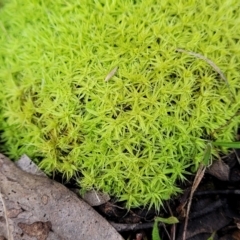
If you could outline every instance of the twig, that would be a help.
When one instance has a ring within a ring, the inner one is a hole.
[[[6,223],[7,231],[7,237],[8,235],[7,239],[9,240],[13,240],[13,237],[10,231],[9,223],[8,219],[6,206],[1,192],[1,187],[0,190],[0,199],[2,203],[3,207],[4,215]]]
[[[153,227],[154,223],[154,222],[147,223],[133,224],[122,224],[111,222],[109,223],[119,232],[130,231],[135,230],[133,231],[137,230],[148,229]],[[161,222],[160,225],[162,225]]]
[[[238,162],[239,165],[240,163],[240,159],[236,150],[234,148],[233,150],[234,152]]]
[[[176,224],[173,224],[171,227],[171,238],[169,239],[174,240],[175,240],[176,236]],[[167,206],[169,211],[171,215],[172,217],[173,215],[173,213],[170,207],[168,202],[167,201]]]
[[[171,237],[168,231],[167,230],[165,223],[163,223],[163,226],[164,230],[166,233],[169,239],[170,240],[171,240]]]
[[[184,225],[183,236],[183,240],[186,240],[186,235],[188,223],[189,215],[190,210],[193,196],[194,193],[202,179],[204,175],[206,168],[205,166],[201,165],[200,166],[197,172],[194,180],[193,185],[191,189],[189,200],[187,206],[186,216]]]

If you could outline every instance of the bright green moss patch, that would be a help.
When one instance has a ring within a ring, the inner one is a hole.
[[[185,179],[189,167],[196,169],[202,160],[207,140],[213,132],[216,141],[233,141],[239,122],[239,117],[232,118],[240,108],[240,86],[239,82],[240,64],[240,33],[239,0],[197,1],[151,0],[145,1],[115,0],[93,1],[86,0],[72,1],[9,0],[0,10],[0,127],[2,131],[3,151],[13,158],[17,158],[24,153],[35,159],[48,174],[58,170],[68,178],[75,177],[83,188],[96,188],[107,192],[127,202],[127,206],[153,205],[158,209],[162,202],[179,192],[175,181]],[[214,62],[227,77],[233,97],[224,81],[212,67],[204,61],[184,52],[176,52],[177,47],[201,54]],[[116,66],[120,67],[116,73],[109,81],[104,81],[107,74]]]

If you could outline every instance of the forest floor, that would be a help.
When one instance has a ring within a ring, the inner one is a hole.
[[[240,150],[232,150],[229,154],[221,157],[221,159],[215,160],[211,166],[201,171],[199,177],[196,179],[197,174],[191,176],[185,183],[180,186],[183,192],[173,199],[164,203],[164,207],[158,212],[154,209],[142,208],[137,208],[128,210],[124,208],[124,205],[113,198],[105,198],[99,193],[95,191],[93,192],[99,201],[101,196],[101,205],[97,204],[90,204],[95,206],[90,206],[81,200],[76,203],[71,199],[61,203],[60,199],[64,198],[73,191],[78,192],[72,184],[61,184],[55,185],[53,180],[43,177],[35,176],[26,172],[26,167],[19,166],[24,170],[19,171],[17,166],[10,161],[0,161],[0,185],[1,189],[0,208],[0,219],[9,219],[6,221],[0,220],[0,239],[36,239],[40,240],[55,239],[74,239],[69,235],[59,238],[54,235],[54,231],[58,231],[60,225],[65,225],[66,222],[74,222],[73,225],[66,225],[63,233],[74,231],[72,229],[78,229],[76,232],[78,237],[74,237],[76,239],[96,239],[100,240],[111,235],[108,239],[143,240],[217,240],[235,240],[240,239]],[[159,223],[158,227],[160,238],[156,235],[152,236],[154,222],[157,217],[168,218],[172,216],[176,217],[180,223],[174,224],[169,224]],[[54,217],[55,212],[64,212],[65,222],[60,224],[59,222],[62,215],[57,215]],[[81,236],[83,227],[83,223],[88,235]],[[93,229],[99,229],[93,236]],[[188,205],[191,201],[191,206],[188,213]],[[10,238],[11,231],[13,236],[19,236]],[[51,209],[49,203],[52,202]],[[31,206],[27,209],[26,205]],[[194,193],[191,189],[195,189]],[[42,199],[39,203],[38,199]]]

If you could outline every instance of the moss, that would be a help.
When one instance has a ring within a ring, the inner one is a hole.
[[[232,118],[239,109],[240,101],[239,86],[240,58],[239,49],[240,29],[239,4],[238,0],[196,1],[160,1],[154,0],[144,1],[114,0],[94,1],[71,1],[9,0],[0,11],[0,99],[1,103],[0,126],[4,152],[13,158],[18,158],[23,152],[33,158],[48,174],[58,171],[69,179],[74,177],[84,189],[96,188],[107,192],[126,202],[128,207],[145,205],[159,207],[163,201],[170,198],[179,192],[176,182],[184,180],[190,168],[194,171],[202,161],[207,141],[214,131],[214,139],[221,141],[233,141],[239,122],[239,116]],[[201,54],[210,59],[225,73],[234,96],[234,101],[226,84],[208,63],[189,54],[175,51],[180,48]],[[108,81],[104,81],[107,74],[118,65],[118,71]]]

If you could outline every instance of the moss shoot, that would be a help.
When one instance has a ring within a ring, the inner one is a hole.
[[[146,206],[159,208],[163,202],[180,192],[176,182],[185,180],[190,171],[195,171],[202,161],[207,142],[211,138],[220,141],[233,141],[240,121],[239,116],[235,116],[240,108],[240,86],[239,82],[240,64],[240,20],[238,0],[195,1],[155,0],[142,1],[124,0],[81,0],[57,1],[45,0],[8,0],[3,3],[0,9],[0,124],[2,143],[1,150],[15,160],[23,153],[27,154],[49,174],[59,172],[68,179],[74,178],[83,189],[99,189],[117,197],[121,201],[126,201],[128,207]],[[212,61],[226,76],[230,89],[215,68],[195,54],[199,54]],[[186,49],[185,53],[176,49]],[[219,149],[215,149],[216,155]]]

